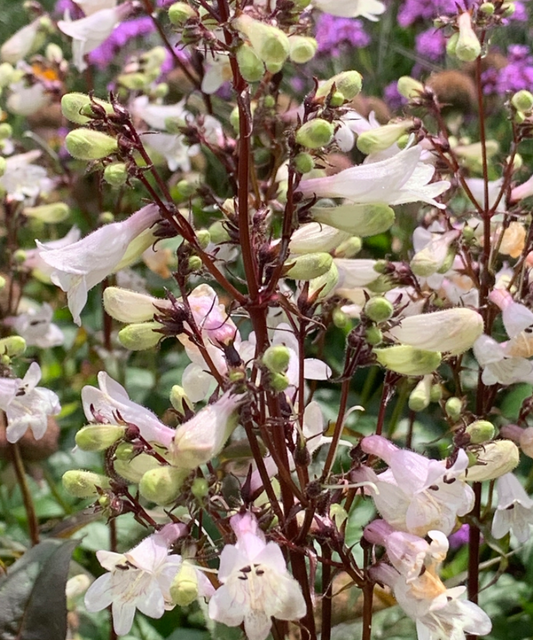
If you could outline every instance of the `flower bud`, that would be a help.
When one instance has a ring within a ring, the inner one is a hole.
[[[459,37],[455,47],[455,56],[460,60],[464,62],[472,62],[481,54],[481,44],[475,32],[472,27],[472,22],[470,13],[466,10],[458,18]]]
[[[465,476],[468,481],[479,482],[495,479],[513,470],[519,464],[519,449],[511,440],[498,440],[481,445],[473,452],[477,459],[477,464],[468,468]]]
[[[408,404],[410,410],[417,412],[424,411],[430,403],[430,399],[432,383],[432,375],[426,375],[417,384],[410,394]]]
[[[188,270],[189,272],[193,272],[201,270],[203,265],[202,259],[198,256],[194,255],[196,256],[191,256],[188,260]]]
[[[347,314],[343,310],[339,308],[335,308],[332,312],[332,319],[333,323],[337,328],[344,329],[350,325],[350,320]]]
[[[109,489],[110,485],[107,477],[96,473],[80,470],[69,470],[63,475],[62,480],[63,486],[68,493],[73,496],[79,498],[90,498],[98,496],[99,492],[98,489]]]
[[[298,172],[304,174],[309,172],[314,169],[314,158],[309,153],[301,152],[294,157],[294,164]]]
[[[533,94],[526,90],[520,90],[513,95],[511,99],[512,104],[517,110],[521,112],[528,113],[533,109]]]
[[[0,89],[8,86],[12,82],[15,71],[13,67],[10,63],[6,62],[0,64]]]
[[[170,594],[172,602],[179,606],[185,607],[197,600],[199,592],[198,581],[196,570],[190,562],[184,560],[179,570],[174,578],[170,587]]]
[[[63,61],[64,57],[62,49],[57,44],[53,43],[49,43],[46,47],[45,52],[45,58],[50,62],[57,64],[61,63]]]
[[[414,99],[419,98],[422,93],[424,93],[424,85],[419,81],[409,76],[403,76],[399,78],[397,85],[398,92],[405,98],[410,100]]]
[[[79,448],[85,451],[102,451],[107,449],[117,442],[121,438],[125,435],[125,427],[117,425],[107,424],[96,424],[84,427],[77,432],[75,438],[76,443]]]
[[[383,342],[383,333],[377,326],[371,326],[366,329],[365,334],[365,338],[368,344],[372,346],[377,346]]]
[[[311,215],[314,220],[345,231],[353,235],[364,237],[372,236],[387,231],[391,227],[395,220],[395,214],[392,208],[384,203],[362,204],[347,203],[334,207],[313,207],[311,210]]]
[[[188,4],[184,2],[176,2],[169,7],[168,12],[170,22],[175,26],[183,26],[188,19],[198,16],[197,11]]]
[[[292,62],[299,64],[303,64],[308,62],[315,56],[318,46],[316,39],[311,37],[297,36],[292,36],[289,38],[290,46],[290,51],[289,56]]]
[[[321,276],[328,272],[333,262],[332,256],[327,253],[311,253],[302,255],[295,258],[290,258],[285,265],[286,270],[285,277],[296,280],[311,280]]]
[[[95,103],[103,108],[107,114],[115,112],[112,105],[109,102],[95,98],[91,99],[87,94],[72,92],[64,95],[61,100],[61,109],[64,117],[71,122],[83,125],[95,118],[90,117],[96,114],[92,106]]]
[[[146,85],[148,85],[150,81],[146,74],[138,72],[123,74],[119,75],[117,79],[119,84],[129,90],[134,91],[140,91],[145,89]]]
[[[169,93],[170,89],[168,83],[162,82],[157,84],[154,88],[152,93],[155,98],[165,98]]]
[[[103,179],[110,185],[114,187],[121,187],[127,182],[128,176],[127,168],[125,163],[119,162],[115,162],[117,163],[112,163],[106,166],[103,173]]]
[[[303,124],[296,133],[296,142],[306,148],[315,149],[326,146],[332,141],[334,133],[334,125],[321,118],[316,118]]]
[[[22,337],[18,336],[11,336],[6,338],[0,339],[0,354],[8,356],[10,358],[18,357],[24,353],[26,349],[26,341]]]
[[[200,501],[204,499],[209,493],[209,486],[207,480],[204,478],[199,477],[195,478],[191,486],[191,492],[195,498],[196,498]]]
[[[445,413],[455,422],[459,419],[463,411],[463,402],[460,398],[456,397],[451,397],[446,400],[445,406]]]
[[[447,54],[451,57],[455,57],[456,48],[459,37],[459,33],[458,32],[454,32],[449,38],[446,45],[446,50]]]
[[[12,137],[13,132],[12,128],[9,124],[4,122],[0,124],[0,140],[4,140]]]
[[[285,373],[288,368],[290,360],[290,351],[285,345],[274,345],[267,348],[262,357],[262,362],[269,371],[273,373]]]
[[[289,387],[290,382],[286,374],[282,373],[270,373],[268,377],[268,383],[271,389],[275,392],[279,393],[284,391]]]
[[[442,398],[443,392],[441,384],[437,383],[431,386],[430,397],[430,402],[435,403],[439,402]]]
[[[292,235],[290,243],[290,249],[293,254],[306,254],[320,252],[330,252],[346,239],[350,237],[347,233],[320,223],[313,222],[301,225]]]
[[[309,281],[309,299],[317,301],[317,302],[326,298],[335,288],[339,280],[339,272],[336,265],[333,261],[329,270],[323,275]]]
[[[117,458],[113,464],[115,472],[120,476],[129,482],[138,484],[146,472],[155,468],[159,468],[159,464],[154,457],[146,453],[136,454],[132,445],[127,443],[120,443],[116,450],[115,454]]]
[[[503,11],[502,15],[505,19],[513,15],[516,11],[516,7],[515,3],[511,2],[507,3],[503,3],[501,8]]]
[[[70,612],[76,608],[76,600],[87,590],[91,583],[91,578],[85,574],[77,574],[68,580],[65,587],[65,593],[67,601],[67,608]]]
[[[170,401],[174,409],[180,414],[184,415],[193,408],[193,403],[191,402],[182,386],[178,385],[173,385],[170,392]]]
[[[5,158],[1,156],[0,157],[0,176],[1,178],[4,174],[7,166],[7,162]]]
[[[278,72],[289,55],[290,45],[288,37],[278,28],[261,22],[252,18],[248,14],[243,14],[233,21],[233,26],[247,37],[259,58],[264,62],[267,69],[273,73]]]
[[[119,331],[118,338],[121,344],[127,349],[134,351],[146,350],[157,346],[162,338],[162,334],[158,331],[163,327],[160,323],[153,321],[151,322],[145,322],[130,324]]]
[[[364,307],[364,312],[367,317],[374,322],[379,323],[390,319],[394,311],[394,307],[390,301],[383,297],[378,296],[369,299]]]
[[[354,70],[345,71],[334,76],[319,86],[316,93],[316,99],[324,98],[328,96],[333,88],[335,86],[334,90],[341,93],[346,101],[352,100],[361,91],[362,85],[362,78],[361,74]]]
[[[414,123],[411,119],[402,122],[394,123],[362,132],[358,137],[356,143],[357,147],[362,153],[367,154],[378,152],[387,149],[392,145],[410,129],[413,127]]]
[[[6,287],[7,281],[4,277],[0,275],[0,291]]]
[[[139,323],[152,320],[154,315],[158,311],[157,307],[162,308],[168,306],[168,301],[152,297],[148,295],[118,287],[107,287],[104,291],[103,298],[103,302],[106,313],[119,322],[128,323]]]
[[[236,58],[240,73],[246,82],[258,82],[263,78],[265,71],[265,66],[263,62],[256,53],[252,47],[246,44],[243,44],[237,49]]]
[[[60,202],[56,202],[50,204],[33,207],[27,207],[22,211],[26,217],[31,217],[46,223],[52,223],[52,224],[61,222],[67,219],[70,215],[70,209],[67,204]]]
[[[466,432],[470,437],[470,442],[473,444],[481,444],[492,440],[495,434],[495,427],[491,422],[484,420],[477,420],[466,427]]]
[[[211,242],[211,236],[210,232],[206,229],[200,229],[196,231],[196,239],[200,247],[205,250]]]
[[[357,236],[353,236],[343,242],[335,249],[333,253],[335,258],[341,258],[348,259],[353,257],[361,251],[362,247],[362,243],[361,239]]]
[[[397,345],[397,346],[375,349],[373,351],[379,363],[386,368],[397,373],[408,376],[416,376],[425,375],[431,373],[437,369],[441,361],[441,353],[437,352],[420,349],[407,345]]]
[[[483,2],[479,7],[479,11],[487,15],[493,15],[495,10],[495,5],[491,2]]]
[[[188,476],[191,470],[178,468],[171,466],[159,466],[146,472],[142,477],[139,484],[139,491],[144,498],[159,505],[166,505],[176,500],[180,493],[184,481]]]
[[[76,159],[89,161],[101,159],[117,151],[118,146],[116,141],[113,137],[98,131],[84,128],[80,128],[69,133],[65,139],[65,144],[68,152]]]

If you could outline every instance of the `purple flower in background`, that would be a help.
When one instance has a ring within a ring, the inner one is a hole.
[[[482,78],[484,85],[484,92],[489,95],[494,94],[504,95],[506,91],[510,91],[515,92],[524,89],[530,89],[533,84],[533,56],[528,46],[524,45],[510,45],[507,54],[508,64],[503,68],[498,70],[494,69],[489,69],[483,73]]]
[[[417,53],[432,61],[440,60],[444,56],[446,49],[446,38],[444,35],[443,31],[432,28],[421,33],[416,36],[416,42],[415,46]]]
[[[393,81],[388,85],[384,88],[383,95],[385,101],[388,105],[393,111],[399,111],[409,101],[398,92],[397,85],[397,81]]]
[[[147,16],[143,16],[129,21],[124,22],[118,25],[106,41],[96,49],[89,54],[89,61],[100,68],[106,68],[118,50],[125,46],[128,41],[136,37],[148,35],[154,31],[155,27],[151,18]]]
[[[440,15],[449,14],[453,14],[457,12],[457,4],[455,0],[406,0],[398,13],[398,23],[403,27],[407,27],[419,20],[431,20]],[[459,4],[468,8],[473,4],[472,0],[464,0]]]
[[[360,48],[365,47],[370,43],[371,38],[364,30],[362,21],[358,19],[342,18],[336,17],[322,12],[317,18],[316,23],[316,32],[315,36],[318,43],[318,52],[324,54],[337,55],[341,49],[343,44],[347,44],[355,48]]]

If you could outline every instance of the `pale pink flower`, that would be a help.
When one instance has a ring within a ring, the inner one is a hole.
[[[27,346],[36,346],[44,349],[62,345],[64,341],[64,334],[58,326],[51,322],[53,317],[53,308],[47,303],[43,303],[40,307],[36,306],[31,306],[24,312],[20,313],[14,317],[6,318],[5,324],[12,327],[26,342]]]
[[[0,378],[0,409],[6,412],[7,424],[6,436],[9,443],[17,442],[26,432],[29,427],[37,441],[45,435],[47,427],[48,416],[57,415],[61,409],[58,397],[54,392],[42,387],[36,387],[41,377],[41,369],[37,363],[33,361],[23,379],[16,379]]]
[[[175,430],[165,425],[148,409],[132,401],[123,387],[105,372],[101,371],[98,375],[99,389],[91,386],[83,387],[81,394],[85,415],[88,421],[104,424],[116,424],[126,423],[134,425],[139,428],[141,436],[147,441],[156,443],[168,447],[176,434]]]
[[[525,543],[531,535],[530,525],[533,525],[533,501],[527,494],[522,485],[513,473],[508,473],[496,479],[496,487],[498,495],[498,502],[494,516],[491,533],[496,539],[500,539],[510,531],[516,536],[520,543]]]
[[[233,516],[231,524],[237,536],[237,543],[233,545],[226,545],[221,553],[218,577],[222,585],[215,593],[209,603],[209,618],[231,627],[238,626],[244,622],[245,633],[250,640],[266,640],[272,625],[271,617],[283,620],[298,620],[306,614],[306,604],[299,585],[288,572],[285,560],[279,546],[273,542],[266,542],[263,533],[259,530],[255,518],[249,514]]]
[[[58,249],[51,249],[49,245],[43,244],[37,241],[41,259],[53,269],[50,277],[52,282],[67,292],[68,305],[76,324],[81,325],[80,314],[87,301],[88,291],[112,273],[130,264],[152,243],[154,238],[150,228],[159,218],[159,208],[154,205],[148,205],[121,222],[112,223],[101,227],[81,240]]]

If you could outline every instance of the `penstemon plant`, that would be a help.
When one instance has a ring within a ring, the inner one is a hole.
[[[335,639],[416,637],[420,640],[459,640],[466,637],[520,638],[531,617],[531,496],[533,346],[530,273],[533,263],[528,141],[533,135],[533,94],[528,91],[529,53],[515,44],[506,79],[495,80],[490,56],[525,8],[508,2],[390,3],[373,0],[192,0],[181,2],[81,0],[61,3],[51,14],[35,2],[26,6],[33,19],[0,47],[2,232],[0,236],[0,441],[3,466],[0,598],[0,637],[10,639],[163,638]],[[447,54],[449,69],[428,76],[422,63],[386,88],[371,63],[369,24],[391,26],[396,17],[402,27],[417,24],[416,55],[426,55],[432,64]],[[399,110],[393,116],[384,102],[365,94],[366,74]],[[350,47],[361,48],[360,66],[348,63]]]

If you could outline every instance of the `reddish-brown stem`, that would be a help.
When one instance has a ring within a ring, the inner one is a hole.
[[[333,435],[329,448],[322,475],[322,481],[326,480],[333,466],[339,441],[341,438],[346,411],[350,386],[351,378],[348,378],[343,380],[341,388],[341,394],[338,413]]]
[[[11,450],[14,468],[18,483],[21,491],[28,522],[29,533],[32,545],[39,544],[39,527],[31,493],[27,482],[25,469],[18,443],[9,445]]]
[[[331,563],[331,548],[326,542],[321,546],[322,550],[322,612],[321,635],[321,640],[330,640],[331,636],[332,620],[332,586]]]

